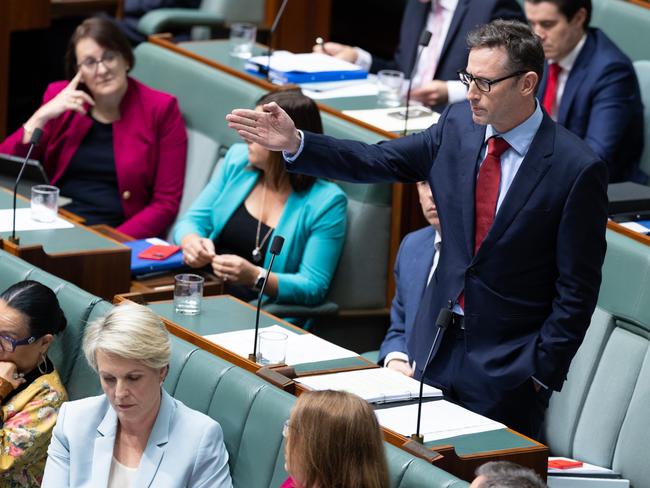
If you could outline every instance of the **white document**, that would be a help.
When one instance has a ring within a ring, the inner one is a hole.
[[[369,369],[312,376],[296,379],[296,381],[313,390],[324,390],[328,389],[353,393],[371,403],[382,403],[409,400],[418,398],[419,390],[419,382],[398,372],[388,368],[375,368]],[[423,393],[424,397],[442,397],[442,391],[429,385],[424,385]]]
[[[73,224],[57,216],[53,222],[44,223],[33,220],[31,219],[31,208],[20,208],[16,210],[16,231],[22,231],[45,230],[71,228],[75,226]],[[2,209],[0,212],[0,232],[12,232],[13,213],[13,209]]]
[[[549,475],[556,474],[570,475],[571,474],[579,476],[580,475],[603,475],[608,476],[617,475],[617,473],[611,469],[583,462],[582,461],[582,466],[564,469],[550,468],[549,466],[548,471]],[[549,462],[556,460],[577,461],[574,459],[563,457],[548,457]]]
[[[362,110],[344,110],[343,113],[351,117],[389,132],[402,132],[404,129],[404,113],[407,107],[396,107],[394,108],[385,108]],[[409,117],[407,131],[420,131],[426,129],[438,121],[440,114],[436,112],[431,111],[425,115],[417,117]],[[420,107],[411,106],[410,111],[420,108]],[[423,107],[420,109],[425,112],[429,110]]]
[[[318,73],[330,71],[363,71],[360,67],[354,64],[334,57],[319,53],[302,53],[296,54],[286,51],[274,51],[271,56],[271,69],[280,72],[291,72]],[[266,67],[269,61],[268,56],[264,55],[250,58],[248,62],[257,65]]]
[[[629,229],[636,232],[643,234],[647,234],[650,232],[650,228],[636,222],[622,222],[620,225]]]
[[[461,435],[504,429],[505,425],[444,400],[438,400],[423,403],[420,432],[424,437],[425,442],[433,441]],[[418,405],[410,405],[376,410],[375,413],[381,425],[405,436],[409,436],[416,432],[417,412]]]
[[[267,331],[278,331],[287,334],[288,338],[286,358],[285,363],[291,365],[339,359],[359,356],[354,352],[340,347],[311,334],[299,334],[278,325],[260,328],[258,332]],[[254,329],[242,330],[218,334],[206,335],[205,338],[243,357],[247,358],[253,351]]]
[[[315,100],[319,100],[337,98],[358,97],[365,96],[376,96],[378,92],[377,84],[366,80],[340,80],[342,81],[305,83],[300,84],[303,94]]]

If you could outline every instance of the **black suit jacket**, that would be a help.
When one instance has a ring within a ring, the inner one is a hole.
[[[450,105],[437,124],[420,133],[374,145],[306,133],[303,152],[288,168],[293,171],[335,179],[359,182],[397,181],[412,182],[429,179],[437,206],[443,235],[440,261],[433,279],[429,302],[431,322],[425,326],[416,324],[407,345],[410,357],[417,362],[416,375],[421,376],[435,331],[434,323],[439,309],[456,300],[463,289],[465,294],[466,355],[477,379],[502,391],[516,387],[532,376],[553,389],[560,389],[571,361],[584,336],[597,300],[606,245],[605,236],[607,213],[607,167],[582,140],[554,122],[546,115],[478,253],[474,255],[474,202],[477,162],[484,140],[485,127],[473,123],[468,103]]]
[[[466,67],[468,52],[466,41],[467,34],[478,26],[499,18],[520,20],[525,22],[525,16],[516,0],[460,0],[454,13],[433,79],[446,80],[456,80],[458,70]],[[431,2],[423,3],[418,0],[408,0],[401,26],[399,43],[393,60],[388,61],[373,57],[371,72],[376,72],[382,69],[396,69],[405,73],[409,77],[414,65],[417,44],[426,22],[431,6]]]

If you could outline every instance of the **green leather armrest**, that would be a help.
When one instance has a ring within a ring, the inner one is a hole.
[[[312,307],[300,305],[270,303],[263,306],[264,311],[280,317],[306,317],[306,318],[310,317],[328,315],[333,315],[337,313],[339,309],[338,305],[333,302],[327,301],[319,305]],[[252,301],[251,304],[256,306],[256,301]]]
[[[160,9],[155,9],[145,14],[140,20],[138,24],[138,30],[146,36],[162,32],[171,28],[199,26],[216,26],[224,24],[225,18],[221,15],[211,13],[195,9],[173,8],[164,8]]]

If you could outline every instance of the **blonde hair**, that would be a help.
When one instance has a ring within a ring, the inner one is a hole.
[[[138,361],[150,368],[159,369],[168,366],[171,354],[171,345],[169,334],[158,316],[147,307],[133,303],[126,302],[115,307],[105,316],[94,321],[87,326],[85,331],[82,345],[85,357],[92,368],[97,372],[96,354],[98,350],[124,358]]]
[[[288,451],[289,468],[293,476],[298,475],[300,483],[306,488],[320,487],[335,488],[385,488],[389,486],[387,465],[383,445],[382,434],[373,410],[363,399],[350,393],[328,390],[307,392],[300,395],[292,412],[289,424]]]

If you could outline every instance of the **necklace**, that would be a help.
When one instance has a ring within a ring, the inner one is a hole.
[[[259,264],[262,260],[261,249],[264,245],[273,230],[270,226],[263,239],[260,243],[260,235],[262,218],[265,205],[266,195],[266,185],[262,181],[262,201],[259,214],[256,233],[255,246],[252,252],[252,258],[254,263]]]

